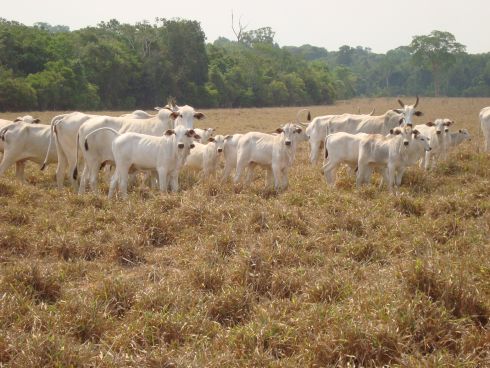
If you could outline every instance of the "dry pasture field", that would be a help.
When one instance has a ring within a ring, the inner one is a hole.
[[[397,196],[377,187],[378,176],[372,184],[356,190],[354,177],[344,170],[335,188],[327,188],[319,165],[312,168],[307,159],[309,147],[302,142],[290,175],[290,188],[280,195],[265,188],[263,172],[249,189],[213,180],[202,183],[194,173],[182,172],[180,193],[163,195],[142,186],[131,193],[128,201],[106,200],[107,184],[101,184],[103,193],[78,196],[68,189],[59,192],[55,187],[53,165],[43,172],[32,163],[27,171],[28,185],[16,183],[12,169],[0,181],[0,367],[329,367],[334,366],[379,367],[383,365],[405,367],[490,367],[490,155],[481,151],[482,140],[477,112],[490,104],[490,99],[421,98],[419,107],[425,116],[414,120],[419,124],[443,116],[457,121],[453,130],[467,127],[474,138],[451,152],[448,160],[429,173],[410,167]],[[197,127],[217,127],[220,134],[252,131],[272,131],[281,124],[295,119],[298,108],[202,110],[208,116]],[[375,106],[377,115],[398,106],[395,98],[344,100],[333,106],[311,106],[312,116],[361,110],[366,114]],[[46,122],[59,112],[31,113]],[[15,118],[22,113],[3,114],[3,118]],[[402,99],[413,104],[414,97]]]

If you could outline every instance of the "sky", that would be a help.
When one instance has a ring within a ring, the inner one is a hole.
[[[134,23],[145,20],[153,22],[156,17],[171,19],[176,18],[195,20],[200,22],[209,43],[222,36],[232,40],[236,37],[232,31],[231,13],[235,15],[235,26],[239,18],[246,31],[264,27],[271,27],[275,33],[275,41],[281,46],[299,46],[306,44],[325,48],[330,51],[336,50],[342,45],[370,47],[374,53],[383,53],[399,46],[410,44],[413,36],[427,34],[434,30],[447,31],[455,35],[457,41],[465,45],[469,53],[490,52],[490,0],[414,0],[401,2],[390,0],[285,0],[281,1],[253,0],[244,1],[232,0],[182,0],[178,1],[152,0],[125,1],[121,0],[17,0],[13,1],[2,0],[0,17],[10,20],[15,20],[27,25],[32,25],[36,22],[45,22],[55,25],[67,25],[72,30],[96,25],[100,22],[116,19],[122,23]]]

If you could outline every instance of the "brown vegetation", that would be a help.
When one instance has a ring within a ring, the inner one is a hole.
[[[466,127],[474,137],[451,153],[449,159],[429,174],[415,167],[408,170],[398,197],[378,189],[377,182],[357,190],[351,173],[342,170],[336,188],[327,188],[319,166],[311,167],[307,161],[308,146],[302,144],[290,176],[290,188],[280,195],[265,188],[264,174],[249,188],[234,188],[231,183],[202,182],[191,173],[182,173],[182,192],[164,195],[142,188],[130,193],[128,201],[108,201],[105,194],[80,196],[55,189],[53,166],[43,173],[32,163],[26,173],[29,184],[19,186],[12,170],[0,182],[0,366],[23,367],[206,367],[227,366],[316,367],[339,366],[490,366],[490,163],[488,154],[479,152],[482,143],[477,114],[481,107],[490,105],[489,99],[421,99],[420,108],[425,114],[417,123],[448,116],[456,121],[455,129]],[[296,116],[297,108],[210,110],[200,126],[218,127],[219,134],[253,130],[270,131]],[[312,108],[313,115],[376,109],[381,113],[397,104],[391,99],[365,99]],[[38,114],[46,122],[55,112]]]

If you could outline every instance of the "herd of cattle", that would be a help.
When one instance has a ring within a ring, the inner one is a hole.
[[[24,180],[25,161],[32,161],[41,165],[41,171],[49,164],[57,162],[56,179],[59,189],[64,186],[65,176],[68,176],[74,189],[83,194],[89,183],[91,190],[97,190],[98,173],[104,167],[115,167],[110,182],[109,197],[113,196],[117,186],[122,197],[126,197],[128,184],[140,170],[144,172],[150,185],[159,187],[160,191],[177,191],[180,170],[185,166],[202,171],[204,178],[216,174],[222,156],[224,161],[222,180],[227,180],[233,169],[237,170],[233,181],[238,184],[245,174],[247,183],[252,180],[255,166],[261,166],[267,170],[267,182],[277,190],[285,190],[288,185],[288,170],[294,162],[297,146],[302,141],[309,141],[311,164],[317,163],[320,155],[324,157],[324,175],[328,184],[334,184],[336,169],[343,163],[352,167],[358,185],[369,182],[373,170],[379,170],[390,191],[400,184],[406,167],[417,164],[426,169],[432,168],[440,158],[444,159],[450,147],[471,138],[466,129],[450,132],[453,121],[443,118],[420,125],[413,125],[412,118],[423,114],[417,109],[419,97],[412,106],[398,100],[401,108],[390,110],[383,115],[363,114],[350,114],[318,116],[311,120],[309,111],[299,110],[296,123],[287,123],[271,134],[259,132],[228,135],[214,135],[214,129],[194,129],[194,121],[204,119],[205,115],[188,105],[178,106],[172,101],[153,115],[140,110],[117,117],[94,115],[76,112],[55,116],[49,125],[37,124],[40,120],[25,116],[14,121],[0,120],[0,152],[4,153],[0,166],[0,176],[15,163],[17,179]],[[490,106],[480,111],[481,126],[485,140],[485,150],[490,152]],[[309,124],[300,122],[299,115],[307,111]],[[84,164],[80,179],[78,177],[78,167]]]

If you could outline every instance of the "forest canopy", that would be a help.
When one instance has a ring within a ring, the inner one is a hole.
[[[344,46],[335,52],[309,45],[299,47],[279,46],[274,40],[275,32],[269,27],[241,32],[236,40],[221,38],[209,44],[199,22],[190,20],[157,18],[153,23],[124,24],[114,20],[74,31],[65,26],[43,23],[27,26],[17,22],[0,19],[0,111],[25,110],[81,110],[149,108],[162,104],[171,95],[180,103],[204,107],[249,107],[329,104],[336,100],[362,96],[431,95],[462,96],[490,96],[490,54],[468,54],[449,32],[434,31],[428,35],[414,36],[411,44],[399,47],[384,54],[373,53],[369,48]]]

